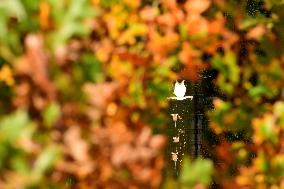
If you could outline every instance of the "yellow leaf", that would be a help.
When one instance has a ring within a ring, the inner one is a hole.
[[[4,65],[0,71],[0,81],[4,81],[8,86],[12,86],[14,83],[14,77],[13,79],[11,68],[6,65]]]

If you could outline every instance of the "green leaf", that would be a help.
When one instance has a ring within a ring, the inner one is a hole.
[[[52,167],[52,166],[56,161],[59,157],[60,153],[60,149],[58,147],[54,146],[50,146],[45,149],[44,150],[38,157],[34,165],[34,167],[31,175],[35,182],[36,182],[41,179],[44,174],[48,169]]]
[[[84,77],[86,81],[90,81],[95,82],[102,81],[104,76],[103,75],[101,63],[93,54],[84,54],[82,58],[83,65],[82,67],[84,75]]]
[[[70,0],[67,7],[62,4],[62,2],[53,0],[49,0],[53,8],[57,11],[53,11],[57,26],[58,29],[51,35],[51,44],[54,49],[62,45],[70,38],[76,35],[77,36],[82,36],[86,35],[90,32],[90,28],[86,25],[84,24],[84,20],[89,17],[97,15],[96,14],[96,10],[95,12],[94,7],[90,6],[89,1],[85,0]]]
[[[50,104],[44,109],[42,113],[43,119],[44,124],[48,127],[52,126],[59,118],[61,114],[60,110],[60,106],[59,105],[55,103],[52,103]]]
[[[0,10],[5,12],[6,14],[6,15],[10,16],[15,17],[20,20],[26,18],[26,13],[21,1],[19,0],[1,0],[0,3]]]
[[[232,94],[234,91],[235,87],[239,82],[240,72],[241,72],[240,68],[237,63],[237,58],[235,54],[231,51],[227,51],[224,56],[222,56],[218,54],[214,56],[212,60],[212,64],[214,68],[220,71],[220,73],[217,79],[217,83],[222,91],[223,91],[228,94]]]
[[[278,143],[279,138],[278,140],[277,133],[275,131],[275,127],[274,118],[271,116],[267,116],[260,125],[259,124],[261,134],[264,138],[265,139],[269,140],[275,144]]]
[[[242,22],[240,24],[240,28],[244,30],[246,30],[260,24],[266,24],[272,22],[272,19],[268,18],[267,18],[263,15],[259,13],[258,13],[254,16],[248,16],[242,20]]]
[[[21,173],[28,174],[29,170],[28,161],[23,157],[25,156],[18,155],[16,156],[14,156],[11,161],[12,166],[15,171],[16,169],[16,171]]]
[[[211,177],[213,173],[213,164],[211,161],[204,159],[197,159],[193,162],[190,162],[189,158],[185,158],[183,163],[183,167],[182,167],[180,180],[183,186],[193,186],[200,183],[206,185],[204,186],[208,186],[209,185],[211,181]]]
[[[6,140],[11,142],[15,140],[21,135],[28,132],[29,133],[33,128],[33,123],[29,120],[27,112],[23,110],[18,110],[15,112],[5,117],[0,120],[0,141],[2,140]]]
[[[27,16],[24,8],[21,1],[19,0],[1,0],[0,3],[0,40],[6,40],[7,36],[8,26],[7,27],[8,21],[8,19],[12,17],[18,19],[19,21],[25,19]]]
[[[180,24],[179,27],[180,36],[182,41],[186,40],[188,37],[188,33],[186,24]]]

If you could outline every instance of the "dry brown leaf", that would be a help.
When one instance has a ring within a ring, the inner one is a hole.
[[[49,79],[47,66],[48,62],[47,56],[44,50],[43,45],[43,40],[42,36],[34,34],[30,34],[26,37],[25,41],[26,53],[26,60],[29,66],[29,72],[30,76],[33,80],[33,81],[40,89],[44,91],[47,96],[50,100],[55,99],[56,96],[55,89],[52,83]]]
[[[81,132],[79,128],[74,126],[72,126],[65,132],[64,137],[64,143],[66,144],[66,148],[68,152],[74,159],[75,160],[79,162],[84,162],[89,160],[90,159],[89,152],[89,145],[86,141],[81,138]]]
[[[116,82],[111,82],[113,83],[107,82],[103,82],[101,83],[94,84],[90,83],[86,83],[83,88],[83,89],[89,97],[90,99],[90,104],[94,106],[95,107],[102,109],[102,108],[106,108],[107,105],[114,96],[114,93],[118,86],[118,83]]]

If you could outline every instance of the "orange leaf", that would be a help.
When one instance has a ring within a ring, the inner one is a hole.
[[[190,14],[200,14],[207,10],[209,7],[211,3],[211,1],[209,0],[190,0],[186,2],[185,7],[185,8],[189,15]]]
[[[50,25],[49,19],[50,11],[50,7],[48,3],[44,1],[43,0],[40,4],[40,9],[39,7],[40,11],[39,16],[40,21],[40,25],[43,29],[47,29]]]

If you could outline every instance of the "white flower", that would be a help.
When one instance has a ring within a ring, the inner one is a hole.
[[[186,87],[184,83],[184,79],[180,84],[177,80],[175,83],[174,94],[176,95],[177,99],[183,99],[185,96],[186,91]]]

